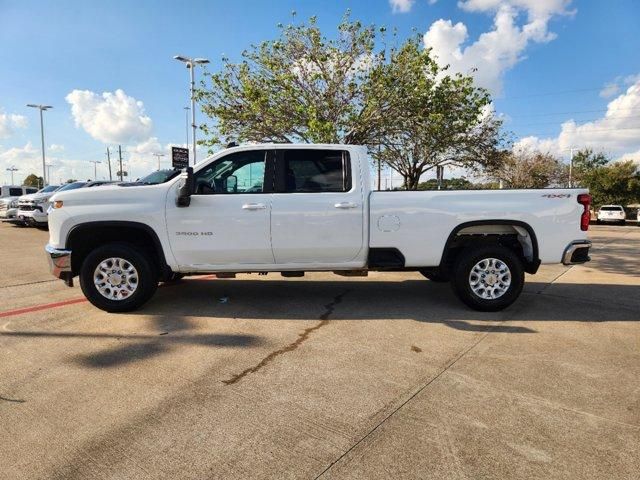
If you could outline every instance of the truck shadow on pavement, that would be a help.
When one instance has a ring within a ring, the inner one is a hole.
[[[454,296],[449,285],[422,280],[387,281],[375,280],[316,281],[312,280],[296,281],[257,281],[237,280],[183,281],[179,287],[160,292],[142,309],[132,314],[174,318],[185,316],[266,320],[314,320],[314,315],[338,292],[348,290],[341,305],[332,314],[332,320],[410,320],[433,323],[444,323],[456,329],[475,331],[501,331],[494,326],[482,323],[510,321],[570,321],[591,322],[640,320],[638,313],[640,302],[637,298],[638,286],[624,285],[554,284],[527,281],[522,295],[515,304],[501,312],[479,312],[469,309]],[[504,330],[513,333],[528,333],[534,330],[508,326]],[[597,291],[598,299],[591,296]]]
[[[306,329],[301,328],[300,338],[331,321],[398,321],[407,320],[444,325],[458,331],[521,334],[537,334],[535,323],[548,321],[569,322],[638,321],[640,304],[635,297],[639,286],[556,284],[528,282],[522,296],[515,304],[501,312],[476,312],[463,305],[452,293],[449,285],[420,280],[389,281],[371,280],[316,281],[312,280],[263,281],[238,279],[234,280],[183,281],[171,288],[163,288],[144,308],[129,314],[113,316],[129,326],[147,320],[144,333],[127,333],[111,327],[109,332],[3,331],[0,336],[28,337],[119,340],[118,344],[100,350],[69,356],[70,361],[86,368],[110,368],[162,355],[182,345],[221,348],[249,348],[263,345],[260,336],[242,333],[207,333],[209,319],[228,324],[236,320],[279,321],[300,320],[314,322]],[[629,299],[629,304],[614,302],[612,298]],[[598,292],[598,298],[590,297],[589,292]],[[283,352],[298,345],[285,346]],[[522,322],[533,322],[524,326]]]

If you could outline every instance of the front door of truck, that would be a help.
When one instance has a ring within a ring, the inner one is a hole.
[[[191,197],[190,207],[176,208],[174,198],[167,198],[167,225],[172,251],[181,269],[203,270],[240,265],[261,265],[274,263],[270,240],[270,219],[273,171],[273,153],[269,150],[249,150],[234,152],[217,159],[194,173],[195,192]]]
[[[295,264],[331,264],[336,265],[354,261],[363,248],[363,220],[364,198],[355,174],[351,170],[351,161],[348,151],[329,149],[283,149],[276,150],[276,173],[271,215],[271,230],[272,244],[275,260],[278,265]]]

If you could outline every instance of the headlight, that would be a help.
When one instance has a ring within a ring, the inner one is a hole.
[[[18,200],[14,200],[10,202],[9,207],[10,208],[17,208],[18,206]]]
[[[63,200],[53,201],[53,208],[56,209],[62,208],[63,204]]]
[[[34,202],[35,205],[40,205],[47,202],[49,200],[48,196],[47,198],[36,199]]]

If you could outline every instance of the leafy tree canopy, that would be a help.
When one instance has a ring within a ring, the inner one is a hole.
[[[43,188],[42,187],[44,183],[43,178],[38,176],[34,174],[29,174],[25,179],[23,182],[23,185],[28,186],[39,188]]]
[[[207,73],[196,96],[204,112],[214,123],[201,126],[208,138],[203,143],[210,146],[230,141],[338,143],[367,145],[373,155],[402,174],[407,188],[416,189],[420,176],[431,168],[448,162],[470,167],[486,165],[500,159],[495,154],[500,137],[501,122],[489,113],[491,100],[487,91],[474,86],[471,76],[451,75],[431,58],[429,50],[422,48],[419,37],[411,38],[397,48],[387,48],[385,30],[351,21],[347,13],[339,25],[337,38],[327,38],[320,30],[314,16],[306,23],[281,26],[279,38],[251,46],[243,52],[241,62],[235,63],[224,57],[221,72]]]

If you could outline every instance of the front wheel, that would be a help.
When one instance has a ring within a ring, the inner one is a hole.
[[[98,247],[86,256],[82,264],[80,275],[80,285],[85,296],[93,305],[108,312],[123,312],[135,310],[148,301],[156,291],[158,284],[157,275],[147,255],[128,244],[115,243]]]
[[[467,306],[480,311],[499,311],[511,305],[519,296],[524,285],[524,270],[521,260],[511,249],[498,245],[467,249],[460,253],[455,264],[452,285],[454,292]]]

